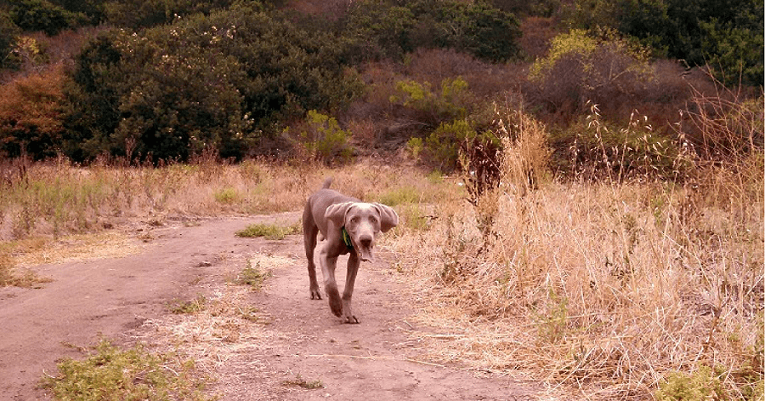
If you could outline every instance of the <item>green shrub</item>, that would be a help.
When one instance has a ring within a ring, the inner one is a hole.
[[[171,23],[178,18],[186,18],[198,13],[210,14],[213,10],[225,8],[232,4],[233,0],[204,0],[198,1],[154,0],[123,0],[107,2],[104,7],[106,18],[111,24],[136,29],[144,28]],[[251,2],[257,5],[258,2]]]
[[[421,0],[403,3],[391,1],[367,0],[353,2],[340,28],[351,45],[351,57],[360,60],[387,58],[402,59],[405,54],[420,48],[452,48],[459,51],[470,53],[476,57],[492,61],[505,61],[517,56],[518,50],[516,42],[521,34],[518,22],[514,15],[500,10],[485,2],[472,2]]]
[[[42,31],[51,36],[56,34],[65,29],[78,25],[86,17],[71,12],[46,0],[22,0],[14,4],[10,9],[10,17],[17,26],[27,31]]]
[[[397,95],[391,96],[389,100],[392,104],[398,104],[419,111],[423,123],[435,126],[442,122],[467,118],[469,101],[468,84],[461,76],[453,79],[447,78],[441,82],[440,92],[434,93],[431,89],[431,84],[427,81],[422,83],[412,80],[404,80],[396,82],[396,89]]]
[[[214,12],[208,16],[199,14],[178,20],[172,24],[148,29],[135,36],[121,30],[104,33],[90,43],[77,58],[72,73],[72,84],[66,89],[66,155],[77,161],[87,161],[102,153],[160,160],[187,160],[212,148],[224,158],[241,158],[257,150],[257,145],[265,136],[272,139],[280,132],[279,125],[284,121],[300,118],[310,109],[332,109],[347,104],[359,91],[362,85],[341,60],[342,46],[331,35],[319,32],[308,32],[286,20],[277,19],[248,6],[235,6],[228,10]]]
[[[341,130],[336,119],[327,115],[320,113],[315,110],[309,110],[307,118],[306,129],[301,131],[295,140],[309,159],[320,161],[329,165],[339,160],[342,164],[351,160],[354,150],[353,146],[349,142],[352,132]],[[289,128],[285,130],[285,134],[289,135]]]

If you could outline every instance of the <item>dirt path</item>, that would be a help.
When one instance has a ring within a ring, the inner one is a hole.
[[[139,337],[144,342],[162,333],[155,326],[169,317],[168,303],[175,299],[188,299],[229,286],[232,277],[251,259],[270,274],[261,291],[246,291],[245,302],[257,309],[260,321],[239,323],[258,326],[264,336],[220,345],[230,351],[214,364],[210,373],[217,379],[209,388],[224,400],[307,400],[316,399],[359,400],[536,400],[538,387],[501,377],[480,377],[473,372],[429,363],[421,358],[423,352],[412,333],[427,335],[427,329],[412,324],[407,318],[415,306],[402,277],[389,268],[392,256],[380,250],[375,264],[362,264],[354,295],[354,308],[362,324],[346,325],[330,314],[326,301],[310,301],[300,235],[277,241],[235,237],[233,233],[257,221],[295,221],[297,213],[270,216],[208,220],[194,226],[178,224],[142,232],[141,237],[153,239],[136,254],[120,258],[81,261],[35,267],[36,272],[54,279],[41,289],[2,288],[0,292],[0,400],[26,400],[45,399],[49,396],[35,386],[44,372],[55,373],[55,361],[64,356],[83,357],[76,347],[95,343],[99,335],[128,343]],[[321,388],[309,389],[284,384],[302,379],[321,383]],[[338,268],[338,282],[342,283],[344,270]],[[276,258],[286,263],[268,264]]]

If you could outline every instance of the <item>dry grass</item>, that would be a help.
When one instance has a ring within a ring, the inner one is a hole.
[[[763,388],[763,303],[765,296],[763,277],[763,157],[761,147],[748,148],[716,164],[697,159],[682,184],[652,180],[649,176],[628,181],[586,182],[541,182],[537,189],[524,184],[524,171],[546,152],[524,153],[524,149],[540,149],[535,132],[527,132],[506,143],[501,187],[485,194],[472,208],[467,202],[436,204],[435,219],[426,235],[396,237],[392,246],[400,253],[399,269],[418,279],[423,307],[418,319],[442,331],[442,335],[425,337],[435,358],[502,372],[520,371],[592,399],[647,399],[672,376],[687,375],[689,384],[703,377],[702,388],[721,382],[720,398],[761,399]],[[545,129],[539,124],[526,124],[526,131]],[[749,129],[758,130],[757,120],[750,120]]]

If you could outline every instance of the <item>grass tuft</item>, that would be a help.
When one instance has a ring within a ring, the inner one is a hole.
[[[286,235],[302,234],[302,226],[300,222],[297,222],[289,226],[284,226],[272,224],[252,224],[243,230],[236,232],[236,235],[240,237],[263,237],[269,240],[280,240],[284,239]]]

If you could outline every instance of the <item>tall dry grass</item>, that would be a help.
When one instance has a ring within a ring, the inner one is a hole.
[[[31,282],[11,273],[24,253],[51,247],[50,243],[70,234],[89,233],[128,226],[139,221],[162,224],[168,219],[234,215],[248,215],[301,210],[308,195],[319,188],[326,177],[334,177],[333,188],[364,200],[382,200],[395,204],[402,204],[403,215],[419,219],[414,203],[431,202],[440,196],[435,184],[412,168],[396,168],[372,162],[365,162],[332,170],[318,164],[283,164],[261,161],[248,161],[235,165],[221,163],[211,158],[204,158],[190,164],[174,164],[157,167],[97,163],[87,168],[72,167],[64,158],[45,163],[34,163],[20,159],[12,161],[0,161],[0,286]]]
[[[434,349],[433,356],[442,360],[465,362],[474,367],[505,372],[520,370],[567,392],[578,388],[581,396],[593,399],[646,399],[668,393],[682,399],[684,388],[698,387],[717,399],[763,399],[763,262],[763,146],[744,147],[716,161],[686,156],[681,183],[658,180],[648,174],[623,180],[540,182],[536,189],[528,184],[529,167],[546,154],[539,143],[544,126],[528,122],[507,129],[516,132],[505,144],[502,183],[497,190],[485,193],[477,203],[438,203],[434,214],[440,216],[416,242],[406,234],[393,241],[399,255],[398,267],[420,280],[421,321],[441,329],[443,334],[424,338]],[[715,116],[697,114],[697,122],[714,127],[718,137],[761,135],[762,122],[755,118],[742,125],[741,113],[722,113]]]

